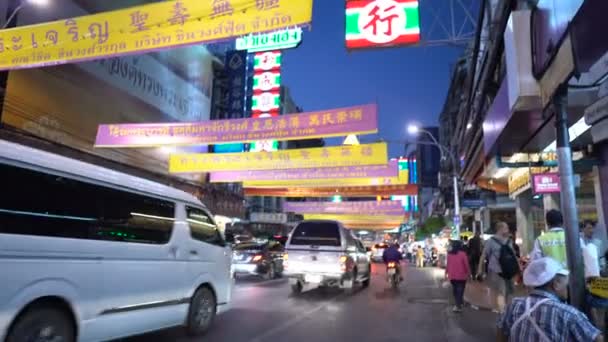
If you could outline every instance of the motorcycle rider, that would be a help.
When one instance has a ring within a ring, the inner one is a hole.
[[[383,261],[387,267],[389,262],[394,262],[396,267],[396,271],[399,276],[400,276],[400,280],[404,280],[401,274],[401,269],[400,262],[403,258],[402,254],[399,250],[400,245],[396,243],[391,245],[383,252]]]

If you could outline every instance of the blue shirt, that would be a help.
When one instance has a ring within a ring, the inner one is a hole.
[[[398,262],[402,259],[402,255],[396,247],[391,246],[384,251],[383,255],[383,259],[384,263],[392,261],[394,262]]]
[[[595,340],[600,332],[587,318],[584,314],[575,308],[560,301],[558,297],[545,291],[535,290],[530,293],[530,307],[540,300],[547,298],[550,300],[540,305],[531,315],[532,318],[551,341],[561,341],[559,342],[577,341],[586,342]],[[526,310],[526,297],[514,298],[511,304],[507,308],[505,312],[499,319],[497,324],[499,328],[509,337],[509,341],[515,342],[526,341],[542,341],[541,338],[531,322],[525,318],[512,332],[511,328],[519,317],[523,315]]]

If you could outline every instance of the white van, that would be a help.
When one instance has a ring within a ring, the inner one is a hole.
[[[232,291],[231,254],[207,209],[194,196],[167,186],[68,158],[0,140],[0,341],[15,342],[39,340],[60,341],[104,341],[176,326],[185,326],[190,334],[201,334],[208,330],[216,315],[229,309]]]

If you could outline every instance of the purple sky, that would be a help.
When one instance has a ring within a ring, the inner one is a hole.
[[[304,31],[302,44],[296,49],[285,51],[283,60],[282,83],[289,87],[296,103],[308,111],[327,109],[373,102],[377,102],[379,107],[379,135],[386,140],[409,140],[406,130],[407,122],[416,121],[423,125],[437,125],[438,117],[443,105],[449,83],[451,66],[460,54],[462,49],[451,47],[415,48],[411,47],[347,52],[344,43],[344,0],[316,0],[314,4],[312,31]],[[390,158],[402,154],[403,147],[392,143],[389,147]],[[360,137],[362,141],[371,141],[377,138],[372,136]],[[421,12],[422,30],[425,29],[425,15]],[[328,144],[335,144],[335,138]]]

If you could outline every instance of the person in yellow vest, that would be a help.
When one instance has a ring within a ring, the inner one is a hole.
[[[546,212],[546,220],[548,231],[544,234],[538,237],[535,241],[533,249],[530,255],[531,261],[533,261],[545,257],[550,257],[559,262],[567,270],[567,258],[565,234],[563,226],[563,217],[560,211],[553,209]]]

